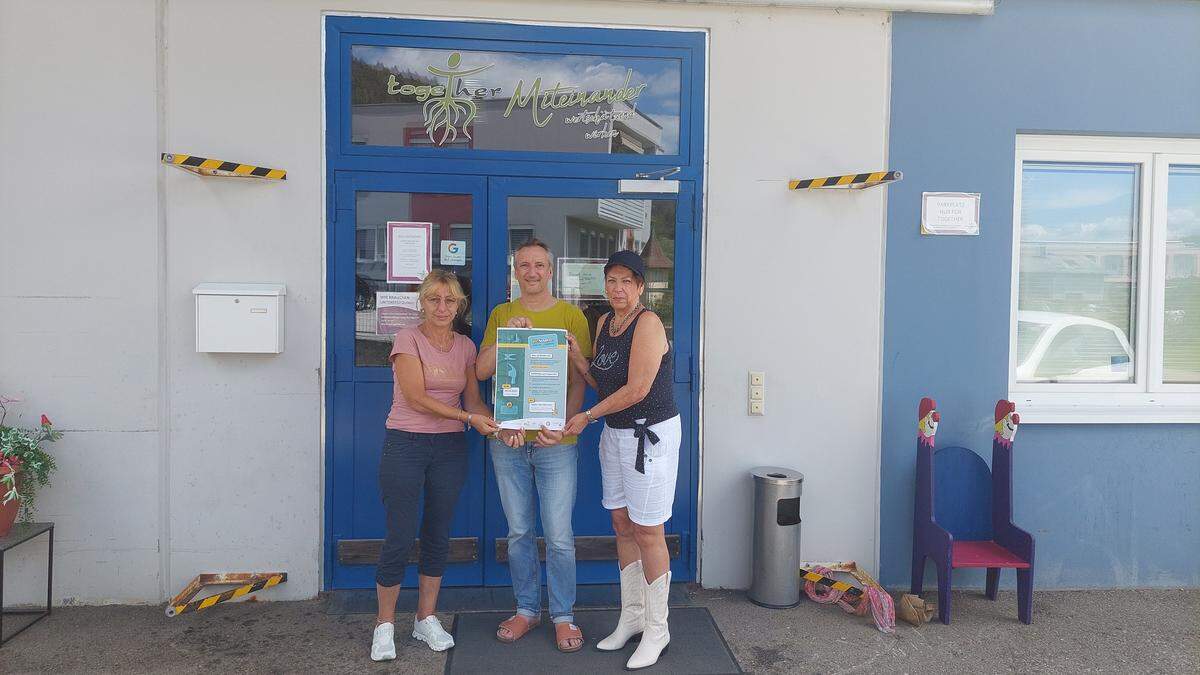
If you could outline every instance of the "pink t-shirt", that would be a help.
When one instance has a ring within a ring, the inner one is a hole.
[[[477,351],[473,342],[465,336],[455,333],[453,343],[448,351],[443,351],[434,346],[417,327],[401,329],[395,336],[394,343],[389,360],[394,360],[398,354],[416,355],[423,367],[426,392],[438,401],[455,408],[462,408],[460,397],[468,383],[465,369],[474,367]],[[409,405],[394,377],[393,404],[386,421],[387,428],[419,433],[436,433],[459,432],[465,430],[462,422],[419,411]],[[476,386],[473,376],[469,383]]]

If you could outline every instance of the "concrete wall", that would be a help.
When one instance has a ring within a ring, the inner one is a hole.
[[[1197,136],[1200,127],[1200,3],[1179,1],[1129,1],[1007,0],[992,17],[896,16],[894,29],[891,165],[906,172],[904,181],[889,188],[885,329],[881,517],[881,570],[883,583],[900,587],[909,583],[916,410],[921,395],[935,396],[942,414],[938,445],[966,445],[989,455],[993,405],[1007,393],[1015,138],[1019,130],[1127,135]],[[1014,518],[1037,539],[1036,585],[1047,587],[1200,586],[1200,425],[1023,425],[1015,443]],[[977,237],[920,237],[918,230],[921,191],[982,192],[981,234]],[[982,584],[982,575],[965,572],[955,583]]]
[[[310,597],[319,590],[322,531],[321,377],[324,258],[322,12],[395,13],[396,3],[379,1],[53,3],[42,5],[0,0],[0,49],[5,96],[0,101],[0,131],[6,160],[0,167],[1,312],[12,318],[0,333],[0,389],[29,398],[29,420],[44,410],[70,432],[58,449],[63,468],[44,500],[41,517],[59,522],[57,597],[85,602],[160,601],[201,571],[287,569],[291,576],[272,598]],[[746,586],[749,580],[750,467],[778,463],[806,471],[804,555],[813,558],[853,558],[873,568],[875,554],[883,191],[789,194],[784,179],[877,169],[885,165],[889,27],[887,14],[628,3],[468,0],[452,5],[459,17],[708,29],[711,37],[711,92],[705,271],[702,581],[709,586]],[[191,287],[203,281],[287,283],[287,350],[279,356],[218,356],[194,353]],[[159,151],[191,153],[287,168],[287,183],[206,180],[155,164]],[[767,370],[767,417],[746,417],[746,370]],[[402,7],[408,15],[447,18],[446,2],[413,0]],[[798,80],[792,63],[873,63],[870,67],[808,68]],[[37,574],[38,556],[28,553],[18,572]],[[760,317],[770,331],[743,323],[744,316]]]

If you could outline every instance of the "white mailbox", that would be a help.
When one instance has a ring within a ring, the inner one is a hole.
[[[202,283],[193,288],[196,304],[196,352],[237,353],[282,353],[284,341],[284,299],[286,292],[284,284],[258,283]]]

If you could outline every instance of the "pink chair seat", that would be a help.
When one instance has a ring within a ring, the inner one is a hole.
[[[992,541],[954,541],[952,547],[952,568],[1007,568],[1026,569],[1030,568],[1029,563],[1021,559],[1007,549]]]

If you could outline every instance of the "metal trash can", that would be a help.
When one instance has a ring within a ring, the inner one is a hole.
[[[799,604],[801,587],[799,574],[801,521],[799,509],[804,476],[795,470],[778,467],[758,467],[751,471],[754,481],[754,512],[752,554],[752,583],[748,596],[751,601],[758,605],[771,608],[788,608]]]

